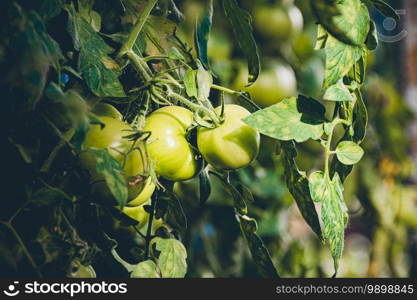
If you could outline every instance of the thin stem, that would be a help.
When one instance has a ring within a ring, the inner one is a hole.
[[[148,224],[147,231],[145,239],[146,240],[145,251],[145,259],[149,259],[150,249],[150,242],[152,238],[152,228],[153,220],[155,215],[155,211],[158,195],[158,190],[156,190],[152,196],[151,199],[151,209]]]
[[[212,83],[211,88],[224,92],[228,94],[235,95],[239,94],[239,92],[225,87],[214,84],[213,85]]]
[[[159,0],[149,0],[142,13],[131,32],[127,40],[120,50],[118,54],[119,58],[125,55],[132,50],[133,47],[139,35],[142,30],[144,25],[150,14],[152,10],[158,1]]]
[[[214,110],[208,108],[202,105],[199,105],[174,92],[169,92],[168,96],[173,98],[187,106],[193,111],[202,110],[216,125],[217,126],[221,124],[221,121],[217,115],[214,111]]]
[[[126,55],[131,62],[133,66],[140,75],[142,75],[142,76],[146,82],[149,82],[152,78],[144,66],[140,57],[132,51],[130,51],[126,53]]]
[[[23,251],[29,262],[37,274],[39,278],[42,278],[43,276],[39,270],[38,266],[37,265],[27,248],[23,241],[18,233],[11,224],[6,222],[0,221],[0,223],[1,223],[7,227],[12,233],[18,243],[21,247]]]
[[[349,121],[343,119],[337,118],[332,121],[331,128],[331,130],[327,140],[325,144],[325,166],[324,173],[326,178],[329,182],[331,181],[330,176],[329,168],[330,160],[330,156],[335,153],[335,152],[331,150],[331,146],[335,127],[340,124],[345,124],[343,125],[349,126],[351,125]]]

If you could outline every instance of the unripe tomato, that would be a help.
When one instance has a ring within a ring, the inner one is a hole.
[[[254,11],[254,24],[259,33],[269,38],[276,39],[280,41],[286,41],[302,32],[304,22],[302,12],[295,6],[292,5],[287,7],[275,6],[272,7],[268,6],[257,6]]]
[[[109,104],[105,103],[98,103],[98,104],[94,106],[93,110],[92,110],[94,114],[95,114],[98,116],[110,117],[118,120],[122,120],[123,118],[122,114],[113,106]]]
[[[281,63],[275,62],[271,64],[270,68],[262,71],[256,82],[249,87],[244,87],[247,80],[247,68],[241,68],[234,85],[236,90],[243,90],[249,92],[254,102],[263,108],[277,103],[287,97],[294,96],[297,91],[297,83],[294,71],[291,66]]]
[[[125,137],[132,133],[129,125],[119,120],[108,117],[101,117],[100,119],[105,125],[103,129],[99,124],[91,124],[82,148],[86,150],[90,148],[101,149],[107,149],[110,155],[116,159],[123,167],[124,172],[124,176],[128,184],[128,201],[133,200],[143,190],[145,183],[144,177],[147,167],[147,163],[143,146],[133,144],[135,143]],[[92,153],[85,151],[80,154],[80,165],[90,173],[93,195],[107,203],[111,204],[115,204],[115,200],[112,194],[106,184],[103,177],[96,171],[96,160]],[[132,150],[133,146],[136,149]]]
[[[134,207],[129,207],[125,206],[122,211],[125,214],[139,223],[137,226],[139,230],[140,229],[142,228],[148,223],[149,217],[149,213],[145,211],[144,206],[149,203],[147,203]]]
[[[241,119],[250,115],[249,111],[238,105],[228,104],[224,106],[224,122],[219,126],[213,129],[200,127],[197,132],[197,140],[198,148],[205,160],[216,169],[223,169],[227,170],[243,168],[251,163],[257,155],[259,150],[260,136],[259,132],[244,123]],[[222,108],[217,106],[216,111],[219,115]]]
[[[193,113],[189,110],[185,108],[177,106],[166,106],[155,111],[148,116],[144,128],[145,131],[151,132],[150,142],[148,146],[148,150],[151,157],[155,162],[155,169],[157,174],[169,180],[174,181],[186,180],[193,177],[198,172],[198,162],[194,151],[186,139],[186,134],[187,130],[191,125],[193,121]]]
[[[266,37],[271,38],[275,38],[279,40],[286,40],[290,37],[292,29],[291,19],[288,13],[282,8],[277,6],[273,7],[267,6],[257,6],[254,11],[254,25],[258,32]]]
[[[230,58],[232,50],[232,46],[229,39],[228,38],[222,31],[213,31],[210,35],[210,37],[208,41],[208,57],[214,61],[219,60],[226,60]]]
[[[141,205],[149,200],[155,190],[156,186],[155,185],[152,181],[150,177],[149,177],[146,182],[144,187],[142,191],[136,198],[129,202],[128,202],[127,206],[132,207],[140,206]]]
[[[293,5],[287,8],[287,12],[290,18],[291,22],[292,30],[292,34],[293,36],[297,36],[299,34],[303,31],[304,23],[304,19],[302,13],[298,7]]]

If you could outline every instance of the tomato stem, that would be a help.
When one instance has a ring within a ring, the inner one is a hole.
[[[239,92],[225,87],[214,84],[213,85],[212,83],[211,88],[224,92],[228,94],[235,95],[239,94]]]
[[[152,10],[158,1],[159,0],[149,0],[131,32],[127,40],[121,48],[117,56],[120,58],[121,57],[132,51],[134,44],[135,44],[138,37]]]
[[[145,251],[145,259],[149,259],[150,249],[150,242],[152,238],[152,228],[153,220],[155,215],[155,211],[158,195],[158,189],[157,191],[156,189],[151,198],[151,209],[148,224],[147,231],[145,239],[146,240]]]

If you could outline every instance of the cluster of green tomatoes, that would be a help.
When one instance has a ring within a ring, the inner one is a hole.
[[[223,114],[222,122],[213,128],[197,127],[197,147],[191,145],[187,138],[188,131],[195,126],[193,112],[182,106],[165,106],[154,111],[148,115],[142,132],[148,134],[148,138],[132,140],[128,138],[133,129],[130,125],[123,121],[120,112],[114,107],[109,104],[99,104],[93,109],[103,124],[91,124],[84,143],[84,149],[107,149],[109,154],[123,166],[124,176],[128,186],[128,204],[121,210],[128,216],[139,222],[138,228],[144,227],[148,223],[149,215],[144,206],[149,204],[152,195],[157,187],[157,183],[148,172],[151,165],[157,177],[174,182],[186,181],[196,176],[202,170],[201,166],[209,164],[213,168],[220,171],[227,170],[233,170],[245,167],[255,159],[259,151],[260,133],[246,124],[241,120],[251,114],[245,108],[234,104],[227,104],[214,110],[217,115]],[[115,203],[112,195],[102,176],[97,172],[95,158],[89,151],[83,151],[80,156],[81,166],[90,173],[92,194],[109,203]],[[156,220],[153,227],[163,224],[161,220]]]

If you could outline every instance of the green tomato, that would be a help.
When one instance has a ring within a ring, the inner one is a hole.
[[[297,36],[299,34],[303,31],[304,23],[304,19],[302,13],[298,7],[292,5],[287,8],[287,12],[290,18],[291,22],[292,32],[293,36]]]
[[[131,133],[132,128],[127,124],[119,120],[108,117],[101,117],[100,119],[105,125],[103,129],[99,124],[91,124],[83,145],[84,150],[91,148],[98,149],[107,149],[110,155],[116,159],[123,167],[124,172],[124,176],[127,182],[128,194],[128,201],[132,200],[137,197],[144,187],[145,183],[145,174],[147,170],[147,164],[144,147],[140,144],[134,145],[134,142],[125,137]],[[92,192],[94,196],[108,204],[113,204],[117,203],[103,178],[96,170],[96,160],[92,153],[84,151],[80,155],[80,165],[89,172],[92,185]]]
[[[132,207],[134,207],[139,206],[148,201],[154,192],[156,187],[151,178],[149,177],[146,181],[145,185],[142,191],[136,198],[129,202],[128,202],[127,206]]]
[[[96,116],[106,117],[110,117],[118,120],[122,120],[123,119],[123,115],[113,106],[109,104],[105,103],[98,103],[98,104],[94,106],[93,110],[92,110],[94,114],[98,115]]]
[[[297,82],[295,74],[291,66],[277,62],[271,64],[269,69],[262,71],[255,83],[248,87],[245,87],[247,79],[247,68],[241,68],[239,72],[234,85],[235,89],[249,92],[254,102],[262,108],[275,104],[287,97],[294,96],[297,92]]]
[[[87,266],[83,265],[80,264],[77,268],[79,268],[74,272],[72,272],[69,276],[69,277],[74,278],[96,278],[96,274],[92,266],[91,265]]]
[[[223,60],[221,61],[227,60],[231,57],[232,47],[230,42],[227,36],[221,31],[213,31],[210,35],[210,37],[208,41],[208,54],[209,58],[215,61],[218,60]]]
[[[286,40],[290,37],[292,28],[291,20],[289,14],[282,8],[277,6],[273,7],[267,6],[257,6],[254,11],[254,25],[258,32],[266,37],[271,38],[276,38],[280,40]]]
[[[190,179],[198,173],[199,163],[196,158],[196,154],[186,138],[187,129],[192,125],[193,119],[193,113],[188,109],[178,106],[166,106],[155,111],[148,116],[144,128],[145,131],[151,132],[150,141],[148,147],[149,155],[155,162],[155,170],[157,174],[171,181],[178,181]]]
[[[263,5],[265,6],[257,6],[254,11],[254,25],[258,32],[268,38],[276,39],[280,41],[286,41],[303,31],[303,17],[299,9],[295,6],[284,7],[276,6],[271,7]]]
[[[213,129],[200,127],[197,132],[197,140],[198,148],[205,160],[216,169],[230,170],[242,168],[250,164],[256,157],[259,151],[260,137],[259,132],[244,123],[242,119],[250,115],[249,111],[238,105],[228,104],[224,106],[224,122],[219,126]],[[222,108],[217,106],[216,111],[219,115]]]

